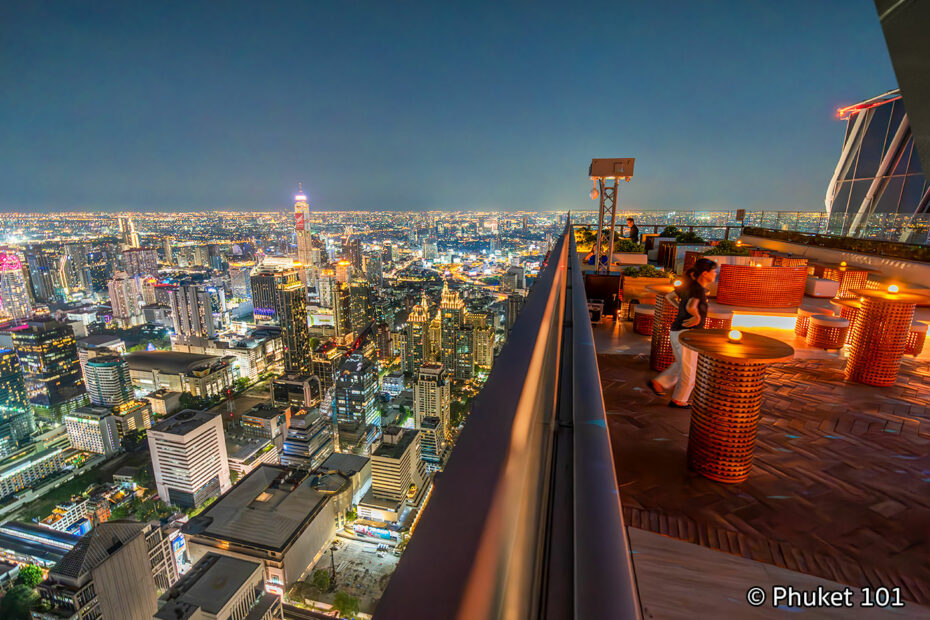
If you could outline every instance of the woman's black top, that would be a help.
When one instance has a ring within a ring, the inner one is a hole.
[[[687,307],[690,300],[694,298],[698,299],[698,312],[700,316],[700,322],[692,328],[703,328],[705,324],[708,307],[708,302],[705,288],[696,281],[692,280],[688,284],[684,284],[675,290],[680,299],[677,316],[671,326],[671,331],[679,331],[687,328],[682,324],[693,316],[687,311]]]

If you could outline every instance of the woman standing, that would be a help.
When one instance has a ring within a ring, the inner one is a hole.
[[[717,263],[709,259],[701,258],[685,273],[685,282],[666,297],[667,303],[674,303],[674,296],[679,297],[678,312],[670,330],[670,342],[676,361],[664,371],[649,382],[651,389],[657,394],[661,395],[674,386],[674,390],[669,406],[677,408],[687,408],[690,395],[694,385],[698,353],[682,346],[679,337],[684,329],[703,328],[706,320],[708,305],[706,289],[716,278]]]

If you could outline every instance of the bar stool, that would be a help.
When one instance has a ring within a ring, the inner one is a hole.
[[[806,337],[807,346],[825,349],[841,349],[846,342],[850,325],[850,320],[839,317],[822,315],[811,315],[809,319],[809,325]]]
[[[704,329],[724,329],[729,330],[732,324],[733,312],[727,310],[711,309],[713,310],[708,310],[705,322]]]
[[[809,321],[812,316],[822,315],[825,316],[834,316],[834,311],[824,308],[798,308],[796,323],[794,330],[796,335],[800,337],[806,337],[809,329]]]
[[[913,322],[910,328],[906,342],[904,353],[916,357],[922,352],[928,332],[928,325],[923,323]]]
[[[651,335],[652,331],[655,309],[654,305],[641,304],[637,304],[634,311],[633,326],[635,332],[642,335]]]

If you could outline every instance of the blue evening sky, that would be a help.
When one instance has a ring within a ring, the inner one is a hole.
[[[635,2],[16,2],[0,5],[0,209],[38,211],[84,209],[174,210],[287,208],[301,180],[315,209],[589,209],[587,166],[592,157],[637,157],[636,176],[621,192],[621,209],[822,209],[825,190],[839,154],[845,124],[834,117],[837,108],[897,87],[872,0],[725,1]]]

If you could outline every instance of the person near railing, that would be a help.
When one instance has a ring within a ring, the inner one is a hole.
[[[684,282],[674,291],[668,294],[667,302],[673,305],[676,294],[679,299],[677,316],[672,324],[669,339],[676,361],[664,371],[649,382],[649,386],[656,394],[661,395],[674,387],[669,406],[675,408],[688,408],[690,395],[694,385],[698,355],[696,351],[683,347],[678,339],[684,330],[693,328],[702,329],[707,319],[708,304],[706,289],[715,280],[717,264],[710,259],[700,258],[685,274]]]
[[[639,229],[636,225],[634,220],[632,217],[628,217],[626,221],[629,232],[629,239],[634,243],[639,243]]]

